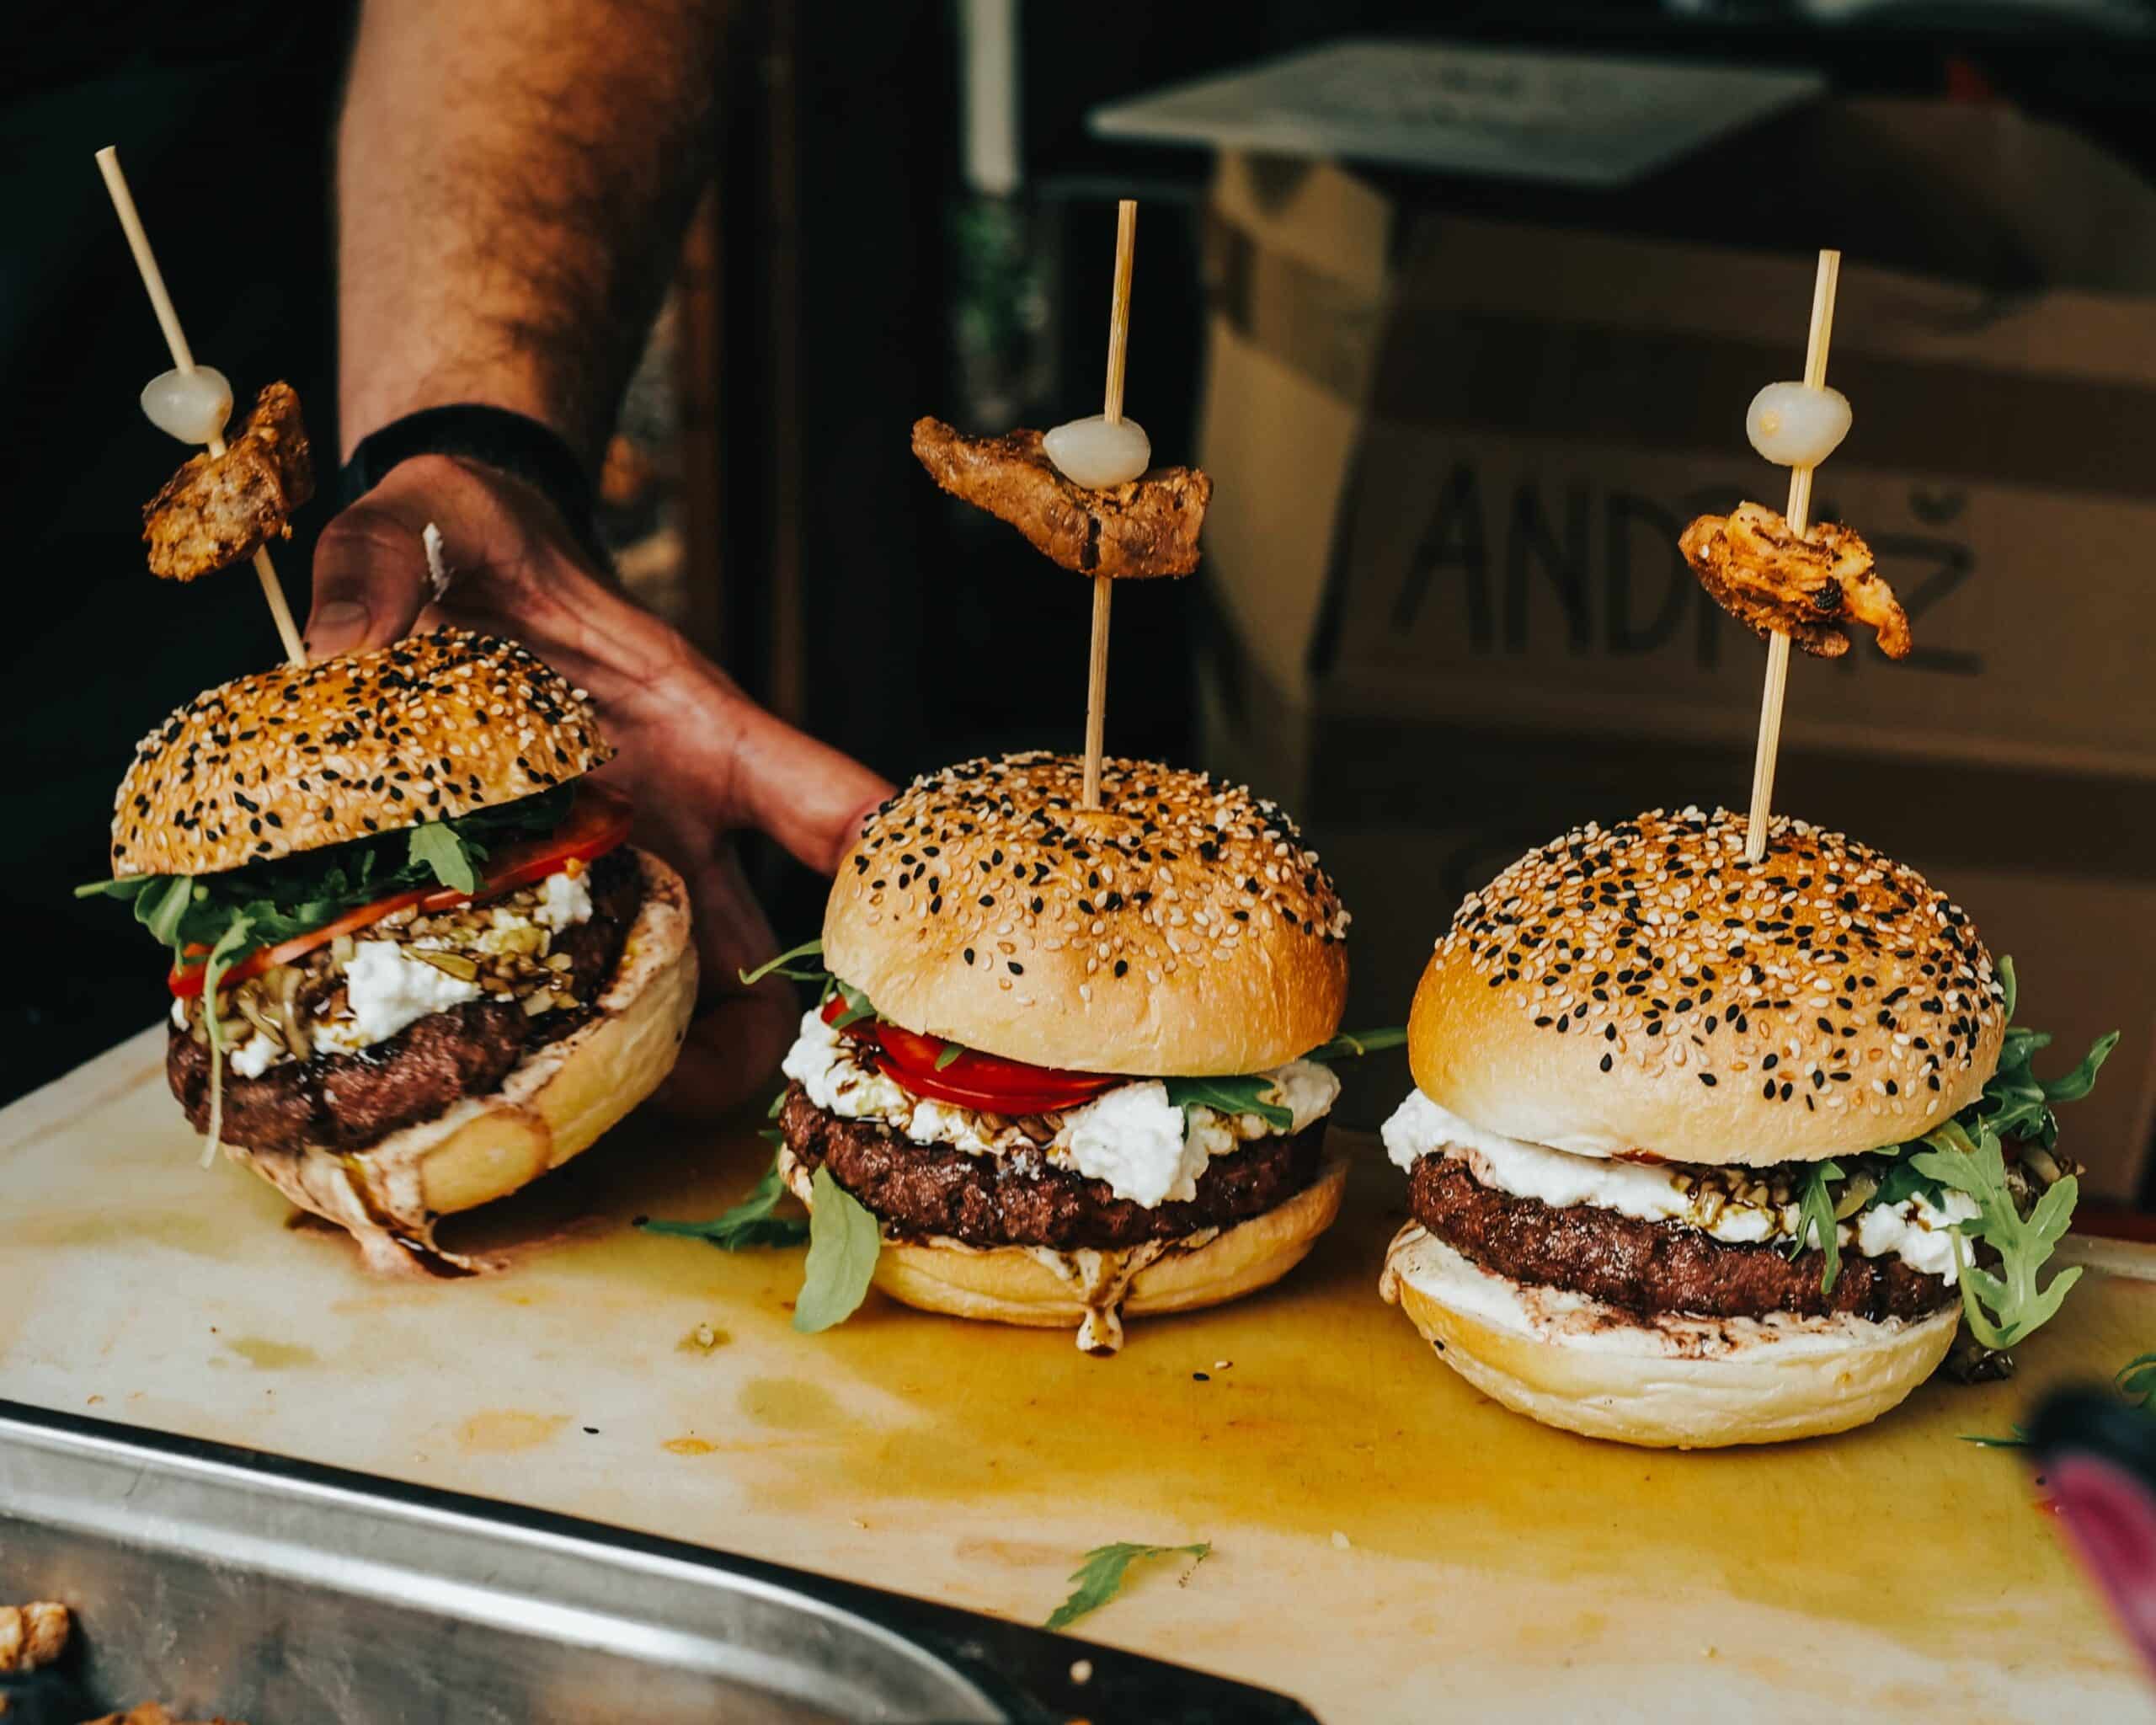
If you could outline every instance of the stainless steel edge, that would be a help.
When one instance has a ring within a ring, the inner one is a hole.
[[[1313,1716],[1289,1699],[1184,1669],[856,1584],[551,1514],[0,1401],[0,1593],[61,1597],[78,1608],[87,1632],[83,1678],[109,1706],[152,1696],[270,1725],[306,1721],[570,1719],[980,1722],[1090,1719],[1307,1721]]]

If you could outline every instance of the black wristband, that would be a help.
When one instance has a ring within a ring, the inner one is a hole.
[[[414,457],[428,454],[463,457],[499,468],[532,485],[553,502],[581,544],[605,561],[596,534],[592,487],[581,463],[566,441],[545,424],[520,413],[482,403],[457,403],[424,409],[393,420],[362,438],[340,473],[341,504],[349,505],[381,482],[394,467]]]

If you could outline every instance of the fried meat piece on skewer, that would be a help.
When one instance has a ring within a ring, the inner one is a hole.
[[[1212,488],[1203,471],[1179,467],[1153,469],[1131,482],[1097,490],[1078,487],[1058,471],[1043,451],[1042,433],[1022,429],[1002,436],[971,438],[934,418],[922,418],[913,426],[911,446],[917,458],[942,489],[1016,526],[1036,548],[1060,566],[1082,574],[1126,578],[1187,575],[1199,562],[1198,539]]]
[[[1815,523],[1800,539],[1780,514],[1748,501],[1726,517],[1704,514],[1693,521],[1679,539],[1680,549],[1707,590],[1729,613],[1764,637],[1779,631],[1814,656],[1838,657],[1847,652],[1849,639],[1841,624],[1853,622],[1875,630],[1881,649],[1891,659],[1905,659],[1913,646],[1908,618],[1888,584],[1875,573],[1872,553],[1854,530],[1833,523]]]
[[[67,1605],[48,1601],[35,1601],[19,1606],[0,1607],[0,1674],[32,1671],[53,1664],[61,1657],[71,1635],[71,1617]]]
[[[143,510],[149,568],[160,577],[185,581],[248,559],[272,537],[290,537],[289,516],[312,495],[313,483],[310,452],[296,393],[288,384],[275,382],[263,389],[242,429],[220,457],[205,451],[189,459]]]

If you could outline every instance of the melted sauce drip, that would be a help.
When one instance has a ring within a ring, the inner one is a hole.
[[[425,1231],[410,1227],[376,1187],[374,1171],[360,1155],[347,1153],[336,1158],[346,1174],[350,1194],[376,1234],[403,1250],[424,1274],[440,1279],[460,1279],[478,1274],[478,1266],[469,1260],[440,1250]],[[362,1251],[367,1251],[369,1242],[361,1239]]]

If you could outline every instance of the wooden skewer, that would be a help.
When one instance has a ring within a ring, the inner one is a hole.
[[[1770,638],[1758,735],[1744,856],[1750,863],[1763,860],[1765,852],[1790,651],[1790,637],[1777,630]],[[1806,387],[1818,390],[1824,383],[1840,261],[1838,250],[1822,249],[1819,255],[1803,381]],[[1814,467],[1807,465],[1792,467],[1785,516],[1792,533],[1801,538],[1807,531]]]
[[[1105,724],[1105,709],[1113,579],[1104,574],[1094,578],[1081,806],[1088,809],[1098,809]],[[1130,291],[1134,255],[1135,200],[1119,200],[1117,242],[1103,414],[1109,424],[1119,423],[1123,416]]]
[[[177,369],[185,375],[195,372],[195,363],[113,146],[97,151],[95,158]],[[302,669],[307,662],[305,648],[265,547],[259,547],[253,562],[289,664]],[[207,446],[213,457],[223,456],[226,447],[221,434],[211,436]]]

